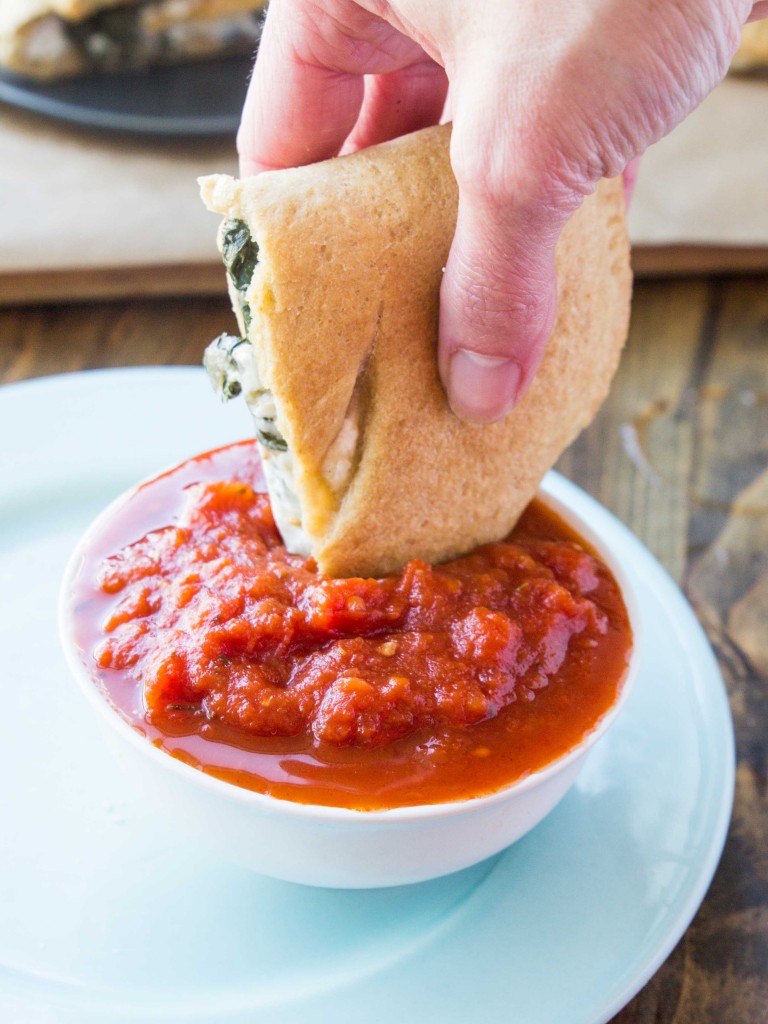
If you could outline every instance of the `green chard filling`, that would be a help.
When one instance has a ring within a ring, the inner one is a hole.
[[[88,60],[97,65],[128,66],[139,56],[142,49],[141,16],[141,5],[128,4],[97,12],[82,20],[73,22],[65,21],[64,26],[67,35],[70,40]]]
[[[223,225],[221,249],[227,272],[238,290],[244,292],[251,281],[258,261],[258,245],[252,237],[246,223],[241,220],[234,219],[226,221]]]
[[[274,424],[274,420],[264,420],[265,425],[260,428],[257,426],[255,432],[258,439],[262,445],[276,451],[287,451],[287,443]]]
[[[226,401],[243,394],[253,416],[256,436],[262,445],[275,451],[287,452],[287,444],[275,423],[276,411],[272,393],[261,385],[256,368],[251,342],[247,339],[232,335],[222,334],[210,343],[204,355],[204,364],[215,390]]]
[[[220,352],[222,356],[220,375],[217,381],[218,390],[223,400],[228,401],[240,395],[242,391],[242,385],[238,375],[240,370],[233,354],[240,346],[251,344],[247,339],[223,333],[211,342],[212,349]]]
[[[260,341],[251,330],[251,311],[246,299],[258,268],[259,248],[245,220],[232,218],[223,222],[219,230],[218,243],[231,285],[230,290],[241,329],[247,335],[254,334],[255,345],[250,338],[223,334],[211,342],[206,348],[203,361],[214,390],[225,400],[238,396],[243,398],[253,419],[255,434],[260,446],[263,468],[276,522],[288,550],[307,556],[311,553],[311,545],[302,525],[302,510],[294,477],[294,459],[286,439],[277,425],[278,411],[274,395],[260,375],[259,363],[262,356]]]
[[[146,0],[142,3],[129,2],[96,12],[78,21],[61,20],[65,34],[70,42],[93,67],[102,70],[112,70],[140,68],[152,62],[170,59],[174,53],[184,49],[184,24],[171,25],[157,32],[145,31],[143,14],[146,9],[164,5]],[[221,48],[229,52],[248,52],[260,35],[260,20],[257,12],[248,12],[233,21],[230,27],[219,26]],[[210,31],[215,34],[217,30],[213,24]]]
[[[238,293],[240,307],[246,331],[249,331],[252,319],[250,307],[244,298],[244,294],[253,277],[258,260],[258,246],[244,221],[237,219],[225,221],[222,230],[221,250],[227,272]]]

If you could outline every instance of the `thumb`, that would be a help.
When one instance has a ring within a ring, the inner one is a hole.
[[[535,373],[552,330],[556,309],[555,249],[561,229],[575,205],[574,200],[561,194],[559,204],[541,193],[542,187],[515,179],[514,167],[504,167],[504,154],[495,153],[492,160],[477,159],[482,150],[475,147],[468,159],[452,147],[452,160],[459,187],[459,204],[456,230],[441,286],[439,357],[441,375],[452,408],[460,418],[475,422],[490,422],[505,416],[523,395]]]

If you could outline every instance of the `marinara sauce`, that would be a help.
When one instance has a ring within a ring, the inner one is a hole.
[[[243,442],[195,458],[135,490],[95,536],[74,585],[76,639],[93,676],[117,710],[157,746],[202,771],[250,789],[301,802],[370,809],[448,801],[489,793],[543,766],[573,748],[614,703],[627,670],[632,637],[620,591],[610,572],[564,523],[537,500],[531,504],[508,539],[438,566],[412,560],[400,573],[380,579],[336,579],[320,575],[314,562],[286,552],[272,518],[255,443]]]

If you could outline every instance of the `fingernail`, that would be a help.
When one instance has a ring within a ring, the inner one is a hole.
[[[448,397],[453,410],[460,418],[474,422],[485,423],[499,419],[512,409],[515,403],[522,377],[520,365],[508,358],[485,355],[467,349],[457,349],[451,357],[448,376]]]

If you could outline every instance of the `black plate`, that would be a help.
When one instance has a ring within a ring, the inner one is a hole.
[[[237,129],[253,59],[247,56],[155,68],[148,71],[86,77],[56,82],[39,83],[0,73],[0,101],[56,119],[100,129],[157,135],[198,136],[234,133]]]

